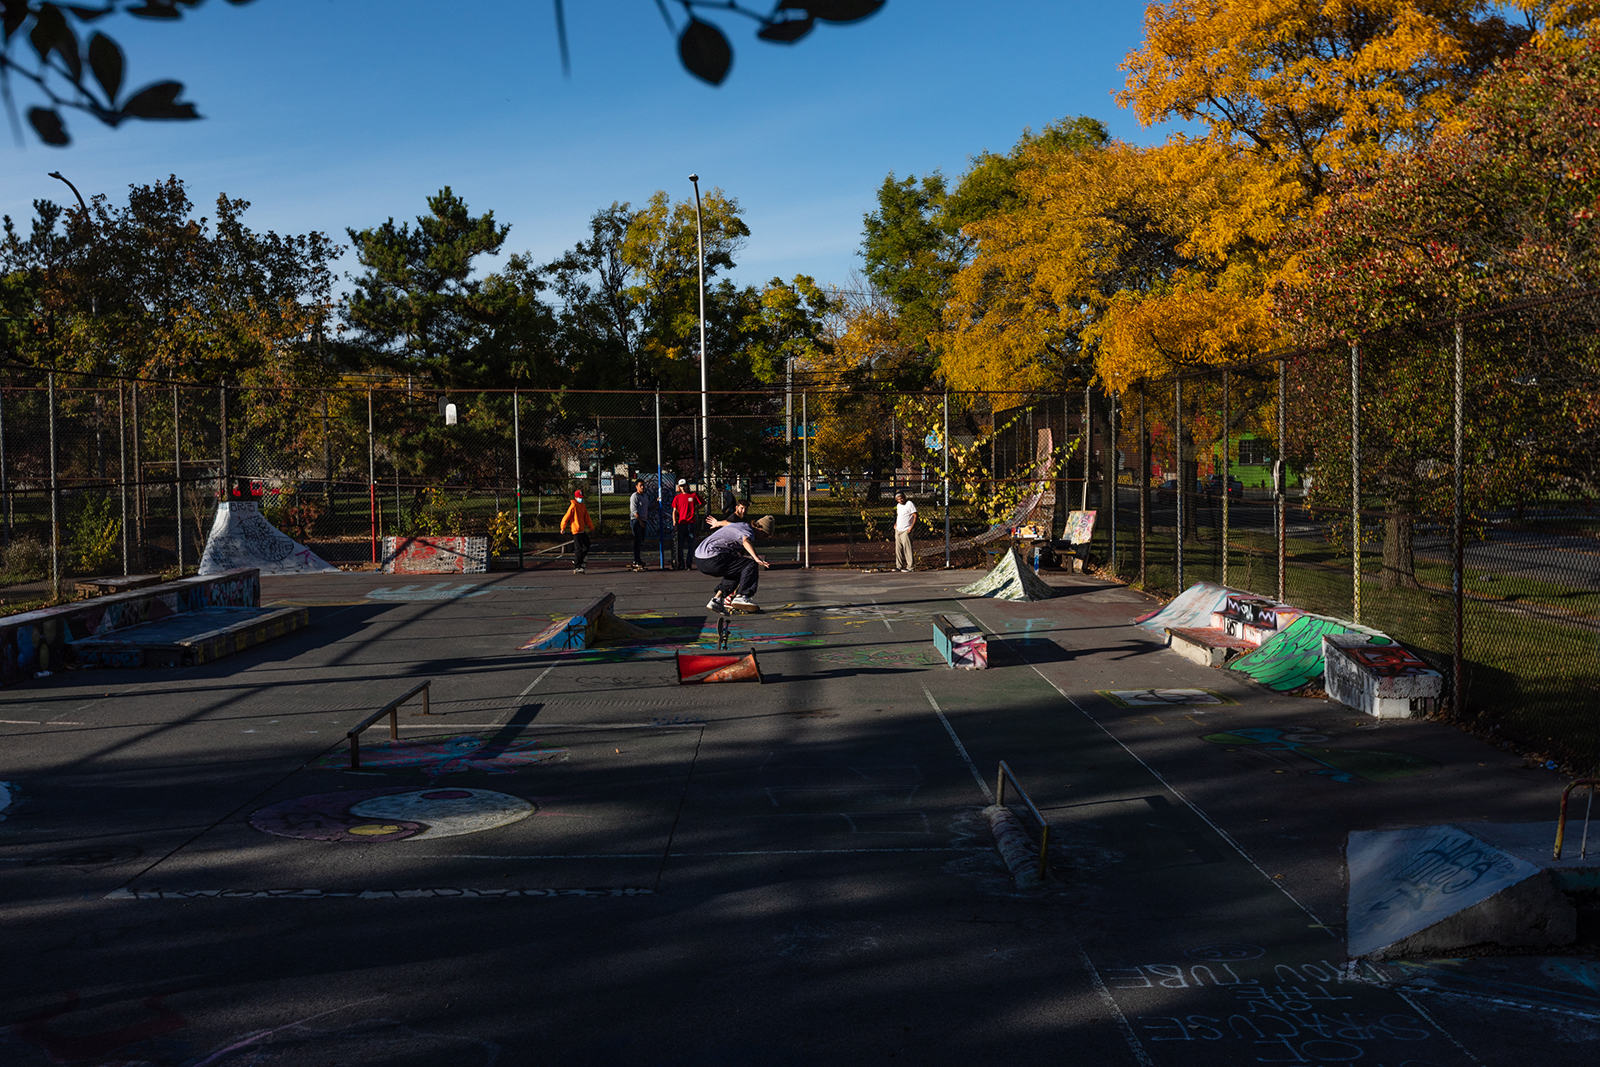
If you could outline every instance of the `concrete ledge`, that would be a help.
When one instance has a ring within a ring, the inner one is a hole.
[[[537,633],[521,646],[518,650],[581,650],[590,648],[607,639],[636,639],[650,636],[648,631],[618,618],[614,614],[615,594],[608,591],[577,614],[556,621]]]
[[[1201,665],[1211,667],[1222,667],[1231,656],[1252,650],[1257,646],[1248,640],[1230,635],[1223,628],[1168,627],[1167,631],[1169,647],[1186,659]]]
[[[303,606],[274,609],[246,608],[222,608],[206,609],[80,641],[68,646],[68,654],[77,667],[173,667],[199,665],[229,656],[309,625],[309,609]]]
[[[1398,645],[1373,645],[1364,635],[1328,634],[1323,636],[1324,686],[1330,698],[1376,718],[1406,718],[1436,710],[1442,695],[1443,676],[1409,651]]]
[[[384,537],[381,569],[386,573],[432,574],[443,573],[486,573],[488,569],[488,540],[481,537],[440,536],[436,537]]]
[[[933,642],[949,667],[963,669],[987,669],[987,642],[982,630],[965,615],[937,615],[932,616]]]
[[[207,608],[252,608],[260,606],[259,569],[241,568],[207,576],[193,577],[0,619],[0,684],[13,684],[43,671],[52,671],[67,666],[67,647],[76,642]]]

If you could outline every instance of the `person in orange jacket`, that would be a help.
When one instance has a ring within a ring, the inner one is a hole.
[[[574,490],[572,501],[561,521],[560,528],[561,533],[572,533],[575,543],[575,553],[573,573],[585,573],[585,560],[590,547],[589,531],[594,528],[583,499],[583,490]]]

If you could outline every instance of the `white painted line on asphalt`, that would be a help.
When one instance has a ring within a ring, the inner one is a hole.
[[[675,728],[698,729],[704,727],[706,723],[576,723],[556,722],[528,723],[513,727],[503,723],[462,723],[443,720],[441,716],[429,716],[443,721],[435,723],[398,723],[399,728],[438,730],[449,728],[510,728],[530,730],[579,729],[671,729]]]
[[[1136,1034],[1109,990],[1106,986],[1085,949],[1074,939],[1073,944],[1077,957],[1087,973],[1097,994],[1105,1006],[1111,1011],[1124,1038],[1136,1060],[1143,1067],[1153,1067],[1154,1061],[1142,1046]]]
[[[1473,1063],[1482,1065],[1482,1061],[1470,1052],[1458,1039],[1442,1026],[1404,990],[1394,989],[1397,994],[1423,1019],[1434,1027],[1462,1052]]]
[[[81,726],[86,724],[81,722],[53,720],[48,721],[26,720],[0,720],[0,724],[37,725],[68,725]]]
[[[892,632],[892,628],[888,619],[888,618],[880,615],[880,620],[884,625],[886,629]],[[872,601],[875,609],[879,607],[878,603],[874,597]]]
[[[986,847],[935,846],[931,847],[878,847],[839,849],[786,849],[692,852],[672,852],[668,857],[677,859],[739,856],[802,855],[953,852],[962,853],[974,852],[985,853],[994,851]],[[424,858],[433,859],[446,858],[488,860],[557,860],[658,858],[660,854],[577,854],[555,855],[507,855],[443,854],[427,853]]]
[[[544,669],[533,681],[518,694],[519,698],[526,697],[553,669],[555,664],[551,664]]]
[[[481,889],[449,887],[388,890],[324,890],[311,888],[243,889],[144,890],[121,888],[107,893],[102,900],[133,900],[254,899],[306,900],[321,899],[361,899],[366,900],[432,898],[461,899],[495,899],[529,897],[572,897],[609,898],[654,895],[655,889],[642,887]]]
[[[926,684],[921,686],[928,701],[949,735],[961,757],[969,768],[980,790],[991,805],[995,803],[995,796],[987,782],[976,766]]]
[[[1045,682],[1057,691],[1068,703],[1118,745],[1148,773],[1198,817],[1254,868],[1268,883],[1282,893],[1311,919],[1313,924],[1337,940],[1338,934],[1327,926],[1315,912],[1297,898],[1278,880],[1271,877],[1242,846],[1195,804],[1106,727],[1091,715],[1059,685],[1049,678],[1017,648],[1012,648]]]

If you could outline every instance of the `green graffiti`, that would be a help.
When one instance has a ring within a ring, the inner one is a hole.
[[[1240,657],[1228,665],[1228,669],[1241,671],[1267,687],[1282,692],[1299,690],[1320,682],[1324,671],[1322,639],[1326,634],[1364,633],[1369,635],[1369,644],[1393,644],[1389,638],[1370,630],[1318,616],[1305,615],[1294,620],[1289,626],[1256,649]]]

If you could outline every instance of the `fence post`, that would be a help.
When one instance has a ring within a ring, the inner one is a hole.
[[[137,380],[131,384],[130,393],[134,486],[134,545],[141,570],[149,565],[145,548],[145,528],[144,524],[145,508],[141,431],[139,412],[139,384]]]
[[[1151,460],[1151,451],[1147,420],[1145,383],[1141,381],[1139,388],[1139,473],[1138,477],[1139,525],[1139,577],[1141,589],[1147,586],[1148,539],[1150,530],[1150,510],[1149,475]]]
[[[1288,473],[1287,456],[1287,358],[1279,360],[1278,405],[1278,441],[1277,474],[1275,489],[1277,500],[1277,573],[1278,583],[1277,598],[1279,602],[1287,602],[1287,477]]]
[[[122,526],[121,530],[123,572],[124,576],[130,575],[128,477],[127,462],[127,435],[124,385],[120,380],[118,384],[119,404],[119,473]]]
[[[1352,482],[1351,491],[1352,593],[1352,618],[1358,625],[1361,621],[1362,595],[1360,484],[1360,357],[1358,344],[1352,343],[1350,349],[1351,390],[1350,397],[1351,453],[1350,457]]]
[[[181,468],[181,446],[179,400],[178,387],[175,383],[172,387],[174,427],[174,487],[175,509],[175,546],[177,561],[178,578],[182,578],[184,569],[183,536],[182,489]]]
[[[950,503],[950,464],[951,444],[949,430],[949,394],[947,389],[943,397],[943,497],[945,564],[946,569],[951,569],[951,526]]]
[[[786,458],[786,481],[784,502],[786,515],[792,515],[792,485],[794,472],[793,455],[792,384],[794,355],[787,355],[785,362],[785,436]],[[658,394],[658,425],[659,423],[659,392]]]
[[[519,570],[523,569],[524,563],[523,528],[523,511],[522,506],[523,492],[520,437],[520,393],[514,390],[513,399],[514,474],[516,486],[516,529]]]
[[[1103,497],[1109,499],[1109,505],[1103,498],[1101,506],[1108,506],[1110,510],[1109,562],[1112,574],[1118,573],[1118,562],[1117,511],[1119,482],[1118,459],[1119,455],[1118,416],[1120,412],[1120,394],[1110,394],[1108,409],[1108,435],[1106,488]]]
[[[9,545],[12,539],[12,513],[11,500],[6,463],[4,424],[4,410],[3,391],[0,391],[0,496],[3,500],[5,543]]]
[[[220,406],[220,422],[219,433],[221,449],[221,490],[219,501],[231,500],[231,467],[229,453],[228,407],[228,388],[225,379],[219,385]]]
[[[1081,495],[1081,510],[1087,510],[1089,501],[1089,485],[1091,474],[1092,432],[1091,386],[1086,382],[1084,396],[1083,438],[1084,444],[1084,477]]]
[[[1177,592],[1181,593],[1184,589],[1184,582],[1185,482],[1185,469],[1183,451],[1182,416],[1182,377],[1174,377],[1175,414],[1174,423],[1174,449],[1176,476],[1174,480],[1176,504],[1175,517],[1175,564]]]
[[[57,463],[57,441],[55,375],[51,371],[47,376],[50,486],[51,544],[51,573],[53,598],[59,600],[61,596],[59,500],[59,487]]]
[[[1463,329],[1459,319],[1455,324],[1453,372],[1453,571],[1452,589],[1454,604],[1452,659],[1452,712],[1458,720],[1465,718],[1464,607],[1465,519],[1464,483],[1464,359]]]
[[[664,458],[662,444],[660,392],[659,387],[655,390],[655,438],[658,463],[658,470],[656,482],[657,494],[656,516],[658,531],[658,565],[661,570],[666,570],[665,561],[665,546],[667,537],[666,508],[664,493]],[[789,461],[789,474],[791,483],[793,470],[791,447]]]
[[[371,562],[376,564],[378,560],[375,465],[375,446],[373,400],[372,390],[368,389],[367,395],[369,414],[368,439],[369,447],[369,519],[371,546]]]
[[[1227,587],[1229,576],[1229,546],[1230,524],[1229,496],[1230,452],[1230,373],[1225,369],[1222,374],[1223,393],[1222,426],[1221,519],[1221,584]]]
[[[806,392],[802,392],[802,434],[803,456],[803,491],[802,495],[803,517],[803,546],[804,556],[803,567],[809,570],[809,498],[810,486],[809,441],[810,431],[808,415],[808,397]]]

